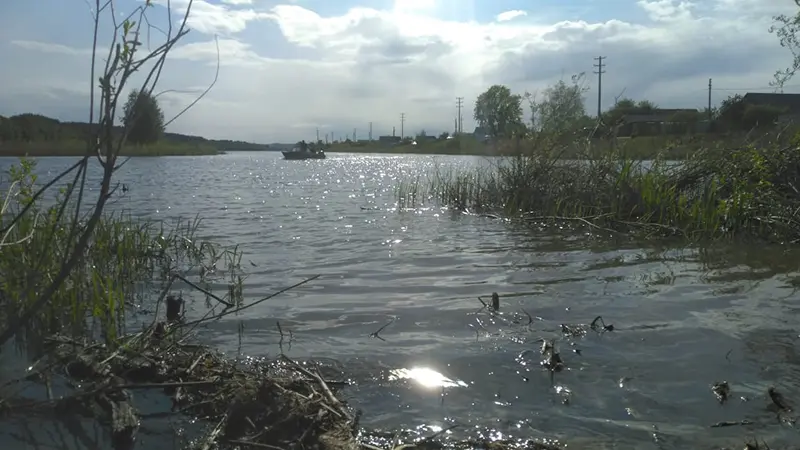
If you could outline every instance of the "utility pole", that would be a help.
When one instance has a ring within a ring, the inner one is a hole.
[[[401,113],[400,115],[401,121],[401,139],[405,138],[404,137],[404,127],[405,117],[405,113]]]
[[[593,73],[598,74],[598,95],[597,114],[598,120],[601,116],[602,92],[602,75],[606,72],[602,69],[604,69],[605,65],[602,61],[607,58],[603,56],[598,56],[593,59],[599,62],[593,66],[599,69]]]
[[[355,127],[353,130],[352,141],[355,142],[356,140],[357,133],[357,129]]]
[[[320,140],[319,132],[319,128],[316,128],[316,141],[319,142]]]
[[[456,128],[458,133],[462,133],[463,131],[463,119],[462,115],[463,97],[456,97],[457,103],[458,114],[457,119],[458,119]]]
[[[369,122],[369,133],[368,138],[369,136],[369,141],[372,141],[372,122]]]
[[[711,110],[712,104],[712,78],[709,78],[708,85],[708,105],[707,107],[708,117],[709,123],[712,119],[712,108]]]

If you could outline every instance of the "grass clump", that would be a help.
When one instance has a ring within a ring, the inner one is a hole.
[[[125,311],[141,302],[148,289],[160,289],[170,281],[172,273],[181,273],[183,279],[195,273],[198,278],[194,284],[203,285],[226,278],[231,285],[241,286],[242,277],[234,271],[238,260],[237,251],[198,240],[195,234],[200,220],[176,223],[173,228],[165,228],[163,223],[139,221],[121,213],[104,213],[95,228],[91,239],[64,282],[45,305],[39,308],[16,336],[18,343],[34,344],[33,351],[45,336],[68,329],[70,336],[95,336],[110,344],[125,332]],[[32,303],[41,293],[42,288],[60,272],[63,262],[73,250],[76,236],[85,225],[79,200],[64,200],[70,186],[62,188],[53,204],[47,207],[43,200],[34,198],[34,193],[38,190],[35,160],[22,158],[20,164],[9,169],[7,188],[1,195],[4,199],[0,226],[4,231],[0,247],[0,323],[10,324],[26,310],[33,307]],[[226,264],[220,270],[207,270],[221,260]]]
[[[471,212],[499,214],[539,221],[552,220],[570,221],[611,233],[643,233],[648,236],[678,236],[696,239],[749,238],[769,241],[794,242],[800,239],[800,222],[797,215],[800,211],[800,151],[797,139],[787,144],[768,142],[748,144],[736,147],[702,149],[680,162],[668,162],[662,153],[652,160],[636,158],[618,149],[590,158],[563,160],[557,152],[530,148],[516,156],[490,161],[486,167],[464,170],[437,171],[426,180],[402,185],[397,192],[399,208],[414,207],[427,201]]]

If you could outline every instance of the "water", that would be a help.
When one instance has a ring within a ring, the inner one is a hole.
[[[218,156],[132,159],[117,177],[131,189],[112,206],[155,219],[204,217],[201,233],[223,243],[239,244],[245,253],[245,301],[251,301],[318,273],[321,278],[241,313],[210,323],[200,337],[230,353],[264,356],[278,354],[276,321],[293,334],[289,356],[323,359],[342,369],[357,383],[344,392],[349,401],[364,410],[363,426],[389,429],[460,424],[453,432],[474,436],[491,429],[494,437],[507,434],[557,439],[573,448],[716,448],[742,445],[744,439],[756,435],[775,448],[799,440],[795,428],[779,422],[767,407],[766,387],[774,385],[792,401],[800,392],[800,363],[795,351],[798,336],[797,255],[777,248],[739,246],[676,250],[651,244],[610,243],[554,226],[535,232],[499,221],[432,208],[405,212],[394,211],[394,189],[400,180],[413,178],[439,166],[484,164],[482,158],[332,154],[324,161],[283,161],[277,153],[239,153]],[[522,351],[539,348],[538,338],[556,338],[567,369],[553,377],[539,366],[537,352],[520,357]],[[560,338],[560,324],[588,324],[600,314],[616,331],[572,339]],[[506,323],[479,311],[478,296],[487,296],[498,291]],[[45,181],[75,160],[68,158],[41,158],[38,170]],[[711,382],[727,380],[734,391],[730,402],[719,406],[710,390]],[[746,419],[755,422],[751,427],[710,428],[711,423]],[[205,313],[204,301],[198,295],[189,305],[191,316]],[[164,442],[156,430],[142,430],[141,439]],[[509,319],[524,317],[523,310],[535,318],[532,323],[508,324]],[[393,319],[377,338],[368,336]],[[15,160],[1,159],[2,171]],[[245,333],[240,344],[237,334],[242,325]]]

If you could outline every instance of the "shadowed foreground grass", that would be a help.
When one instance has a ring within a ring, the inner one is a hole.
[[[66,140],[62,141],[25,143],[21,142],[10,142],[0,143],[0,156],[11,156],[15,157],[26,156],[35,157],[58,156],[84,156],[86,151],[86,142]],[[185,143],[178,143],[162,141],[151,145],[135,145],[127,144],[121,150],[120,154],[124,156],[180,156],[203,155],[212,155],[224,153],[218,150],[212,145]]]
[[[559,159],[560,155],[538,153],[488,161],[487,167],[468,170],[438,170],[428,178],[400,185],[396,192],[399,208],[415,207],[425,203],[434,203],[472,212],[498,214],[532,221],[559,220],[583,224],[603,233],[642,233],[646,236],[679,236],[692,239],[750,238],[778,242],[797,242],[800,238],[800,154],[797,145],[766,144],[698,151],[679,163],[666,161],[662,155],[648,162],[621,151],[613,151],[598,158],[573,161]]]

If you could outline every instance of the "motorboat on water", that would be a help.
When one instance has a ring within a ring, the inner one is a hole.
[[[284,159],[291,160],[319,159],[325,159],[326,157],[324,150],[320,149],[312,149],[307,146],[303,147],[296,147],[289,151],[282,151]]]

